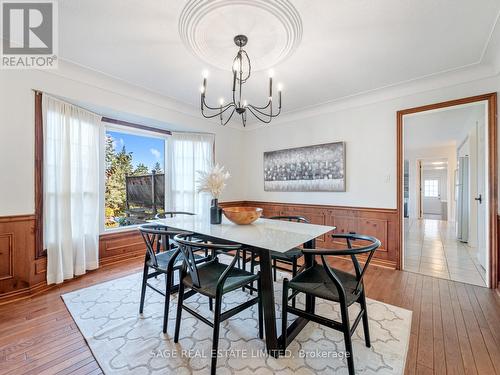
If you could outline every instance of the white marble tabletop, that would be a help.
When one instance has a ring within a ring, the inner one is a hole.
[[[285,252],[334,229],[330,226],[292,222],[280,220],[260,219],[249,225],[236,225],[224,217],[221,224],[211,226],[209,217],[197,216],[179,215],[173,218],[159,219],[154,222],[172,228],[187,231],[204,235],[250,246],[281,252]]]

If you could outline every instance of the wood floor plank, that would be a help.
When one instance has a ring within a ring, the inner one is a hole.
[[[64,375],[68,374],[75,375],[88,375],[93,373],[98,374],[102,374],[102,372],[100,368],[95,360],[91,360],[90,362],[82,366],[77,369],[72,370],[71,372],[64,372],[65,370],[58,372],[57,375]]]
[[[483,374],[495,374],[493,366],[481,332],[479,324],[474,314],[473,308],[470,302],[466,288],[468,287],[463,284],[457,283],[456,286],[457,293],[463,316],[467,333],[471,346],[473,349],[472,353],[475,361],[478,373]]]
[[[449,288],[447,281],[440,279],[439,281],[439,285],[441,308],[441,313],[443,328],[443,338],[444,340],[443,345],[445,353],[446,366],[447,374],[452,375],[461,375],[465,373],[462,357],[460,350],[459,341],[457,330]]]
[[[497,346],[500,347],[500,319],[498,319],[498,312],[500,309],[500,298],[498,294],[494,291],[489,289],[475,287],[477,288],[473,288],[476,298],[477,302],[481,308],[483,312],[491,332],[495,340]]]
[[[467,332],[465,325],[465,323],[458,298],[456,290],[456,282],[448,281],[449,290],[453,308],[453,312],[456,324],[458,339],[459,337],[459,343],[465,374],[469,374],[473,375],[477,374],[477,370],[474,358],[472,354],[472,349]]]
[[[428,276],[425,276],[423,281],[419,328],[419,336],[417,358],[417,366],[424,366],[433,369],[434,367],[434,361],[433,352],[434,348],[433,325],[432,284],[432,278]]]
[[[446,358],[444,346],[444,340],[442,316],[440,291],[439,286],[439,279],[435,278],[432,278],[432,306],[433,328],[433,356],[434,374],[439,375],[447,375],[446,364]]]

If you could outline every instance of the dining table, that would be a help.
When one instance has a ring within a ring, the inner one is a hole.
[[[276,317],[271,251],[283,253],[297,247],[314,248],[316,238],[335,229],[330,226],[260,218],[249,225],[236,225],[223,216],[221,224],[210,224],[210,216],[198,215],[178,215],[171,218],[159,219],[154,222],[170,229],[189,232],[200,235],[214,242],[218,241],[237,243],[249,248],[259,256],[262,294],[262,302],[264,314],[265,339],[267,352],[277,358],[282,350],[281,339],[277,334]],[[308,322],[305,318],[299,317],[288,326],[287,334],[290,341],[303,329]],[[314,313],[314,299],[306,296],[305,305],[305,311]],[[307,268],[315,262],[314,256],[305,254],[304,259]]]

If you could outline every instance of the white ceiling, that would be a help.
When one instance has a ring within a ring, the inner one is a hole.
[[[251,59],[263,68],[272,63],[276,81],[284,84],[283,105],[285,113],[364,92],[479,63],[484,55],[500,9],[500,0],[347,0],[201,0],[201,3],[220,4],[217,8],[201,18],[193,35],[201,49],[196,57],[179,34],[179,18],[188,0],[59,0],[59,33],[61,58],[109,75],[198,108],[202,69],[210,69],[207,98],[213,105],[222,97],[228,98],[231,88],[231,57],[237,52],[232,40],[236,33],[248,34],[250,39],[246,49]],[[261,105],[267,97],[267,70],[255,71],[243,90],[250,103]],[[268,4],[291,6],[286,19]],[[286,25],[296,22],[295,29]]]
[[[465,140],[470,130],[474,128],[477,121],[485,118],[485,112],[486,106],[484,101],[470,105],[451,107],[442,110],[423,112],[413,115],[404,117],[404,149],[412,150],[454,145],[458,145]]]

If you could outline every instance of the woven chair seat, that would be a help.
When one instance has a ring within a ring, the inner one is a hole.
[[[339,295],[336,287],[330,278],[322,265],[318,264],[313,267],[308,269],[307,269],[300,273],[288,283],[290,289],[316,296],[328,300],[338,302],[340,301]],[[357,301],[362,289],[355,293],[357,282],[355,275],[331,268],[332,270],[340,280],[346,292],[346,298],[348,306]]]

